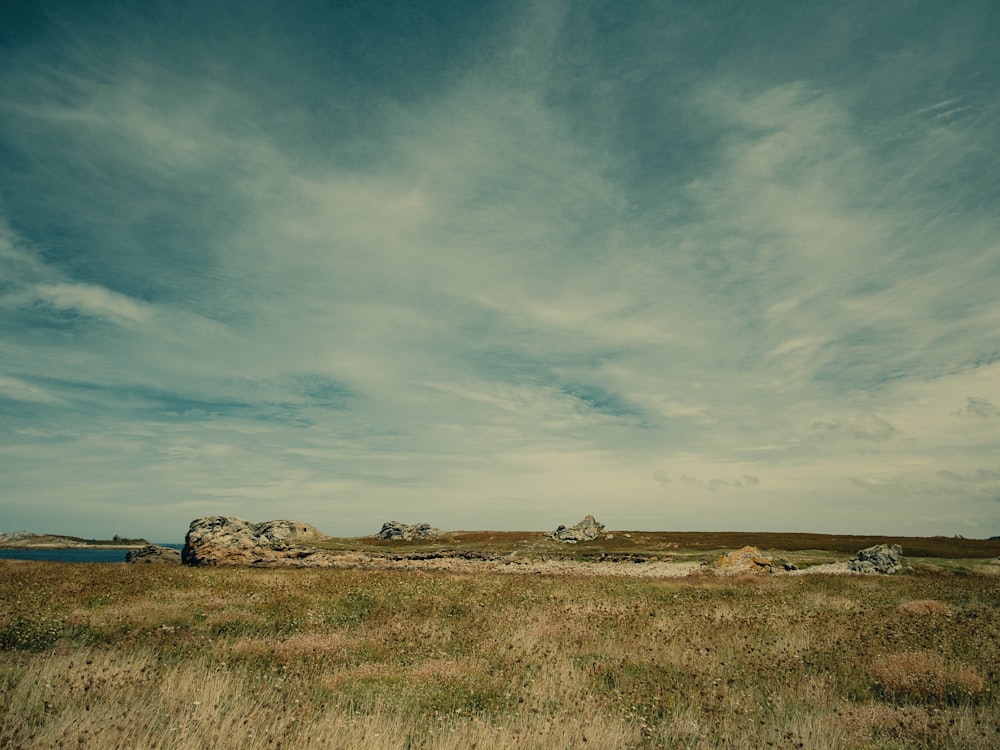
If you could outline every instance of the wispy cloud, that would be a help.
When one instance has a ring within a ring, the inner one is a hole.
[[[1000,416],[1000,410],[987,399],[980,397],[968,397],[965,408],[956,413],[962,415],[983,418],[991,418]]]
[[[149,308],[141,303],[126,296],[92,284],[67,284],[43,284],[35,287],[34,292],[40,300],[57,309],[128,323],[137,323],[146,320],[150,313]]]
[[[754,487],[760,484],[760,480],[757,477],[749,475],[743,475],[733,480],[729,480],[716,477],[707,479],[702,479],[685,474],[680,479],[681,484],[705,489],[713,491],[727,487],[738,488]]]
[[[812,427],[818,434],[826,436],[843,436],[855,439],[877,442],[883,442],[891,439],[897,432],[896,428],[885,420],[872,413],[861,417],[850,419],[838,419],[813,423]]]
[[[974,472],[967,474],[962,474],[950,471],[940,471],[939,474],[946,479],[963,482],[980,483],[1000,482],[1000,470],[994,470],[979,468]]]
[[[869,493],[876,494],[888,494],[898,496],[904,496],[905,490],[902,477],[896,476],[892,477],[879,477],[865,478],[851,477],[850,480],[856,486]]]
[[[0,376],[0,397],[20,401],[26,401],[46,403],[59,403],[60,399],[45,389],[26,381],[17,378]]]

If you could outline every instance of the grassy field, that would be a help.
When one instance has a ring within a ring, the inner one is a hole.
[[[652,579],[559,576],[461,575],[412,571],[307,570],[0,562],[0,747],[25,748],[623,748],[993,748],[1000,746],[1000,587],[996,576],[969,573],[967,563],[938,559],[937,572],[891,577],[830,576]]]
[[[608,533],[592,541],[568,544],[549,539],[543,532],[453,531],[432,539],[407,541],[379,539],[375,537],[327,538],[306,544],[324,549],[396,552],[428,552],[438,550],[458,550],[500,554],[513,552],[558,557],[586,558],[609,554],[630,554],[654,558],[688,559],[709,558],[722,552],[754,545],[764,551],[789,552],[818,551],[846,560],[860,549],[877,544],[899,544],[908,557],[955,559],[994,559],[1000,556],[1000,539],[967,539],[960,537],[908,537],[759,532],[681,532],[619,531]]]

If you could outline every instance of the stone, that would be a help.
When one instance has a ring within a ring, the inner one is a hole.
[[[898,545],[879,544],[859,551],[848,563],[848,568],[853,571],[868,574],[881,574],[885,575],[901,573],[909,569],[903,556],[902,548]]]
[[[389,521],[384,523],[381,529],[376,536],[381,539],[408,540],[422,540],[435,538],[444,534],[442,530],[427,523],[419,523],[410,525],[395,521]]]
[[[593,515],[588,514],[585,518],[572,527],[567,527],[564,525],[559,525],[555,531],[549,534],[549,538],[563,542],[572,543],[583,541],[591,541],[598,538],[605,528],[604,524],[597,522]]]
[[[130,550],[125,554],[125,561],[129,563],[156,564],[181,564],[181,554],[180,550],[159,545],[151,544],[140,549]]]
[[[298,521],[286,520],[277,520],[255,523],[231,516],[212,516],[192,520],[180,558],[184,564],[197,566],[208,565],[234,565],[263,564],[283,558],[300,558],[310,556],[315,550],[301,546],[297,542],[324,537],[315,527]]]
[[[713,572],[720,575],[734,575],[768,573],[774,572],[774,565],[771,559],[764,556],[756,546],[746,546],[722,556],[712,566]]]

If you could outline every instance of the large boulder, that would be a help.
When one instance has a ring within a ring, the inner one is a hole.
[[[561,525],[553,532],[549,534],[549,538],[564,542],[573,543],[581,541],[591,541],[599,537],[605,528],[604,524],[597,522],[593,515],[588,514],[585,518],[573,526],[569,527]]]
[[[210,516],[192,521],[181,553],[182,561],[188,565],[240,565],[264,563],[281,558],[309,556],[313,550],[299,546],[296,542],[323,537],[316,527],[298,521],[286,520],[277,520],[255,523],[231,516]]]
[[[156,564],[181,564],[181,552],[177,549],[166,547],[159,545],[151,544],[141,548],[128,551],[125,556],[125,561],[129,563]]]
[[[384,523],[381,529],[376,536],[381,539],[404,540],[422,540],[434,538],[440,536],[444,533],[442,530],[427,523],[421,523],[409,525],[396,521],[389,521]]]
[[[853,571],[869,574],[894,574],[905,572],[908,568],[902,553],[902,548],[898,545],[889,546],[885,544],[879,544],[859,551],[848,563],[848,568]]]
[[[748,574],[771,573],[774,569],[773,561],[762,554],[756,546],[746,546],[722,556],[712,565],[712,572],[721,575],[743,575]]]

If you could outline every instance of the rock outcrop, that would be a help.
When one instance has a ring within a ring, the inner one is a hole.
[[[711,567],[712,572],[719,575],[736,575],[770,573],[774,571],[774,564],[772,560],[763,555],[757,547],[747,546],[722,556]]]
[[[884,544],[879,544],[859,551],[849,562],[848,566],[851,571],[869,574],[894,574],[905,572],[908,568],[902,553],[902,548],[898,545],[889,546]]]
[[[310,556],[315,550],[297,545],[296,541],[322,538],[322,534],[312,525],[290,520],[273,520],[260,523],[254,523],[231,516],[213,516],[193,520],[190,526],[181,555],[183,564],[199,566],[206,565],[234,565],[265,564],[288,558],[301,558]]]
[[[427,523],[421,523],[409,525],[396,521],[389,521],[384,523],[381,529],[376,536],[381,539],[408,540],[422,540],[435,538],[444,534],[442,530]]]
[[[125,561],[129,563],[156,564],[181,564],[181,552],[177,549],[151,544],[140,549],[128,551],[125,556]]]
[[[561,525],[553,532],[549,534],[549,538],[560,541],[571,543],[583,541],[591,541],[599,537],[605,528],[604,524],[597,522],[593,515],[588,515],[582,520],[573,526],[569,527]]]

